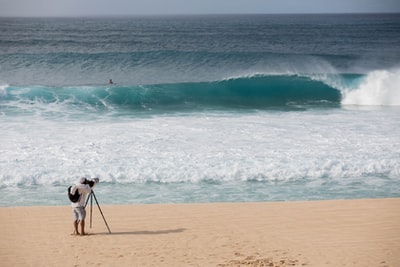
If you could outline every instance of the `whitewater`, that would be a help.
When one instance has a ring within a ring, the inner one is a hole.
[[[103,204],[274,201],[326,199],[400,197],[400,17],[394,13],[365,15],[288,15],[176,16],[101,18],[0,18],[0,206],[31,205],[67,205],[66,188],[83,176],[101,178],[96,190],[97,196]]]

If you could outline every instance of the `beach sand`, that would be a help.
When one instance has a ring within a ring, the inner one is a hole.
[[[87,236],[71,236],[73,230],[71,210],[70,206],[52,207],[10,207],[0,208],[0,266],[224,266],[400,266],[400,198],[399,199],[349,200],[289,202],[244,203],[176,204],[122,205],[116,206],[100,205],[112,232],[110,235],[96,205],[93,206],[93,227],[90,229],[89,210],[86,222]]]

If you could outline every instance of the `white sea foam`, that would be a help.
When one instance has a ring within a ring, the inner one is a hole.
[[[173,182],[226,181],[284,181],[308,179],[345,179],[351,177],[377,176],[400,177],[400,165],[398,161],[400,146],[398,135],[400,127],[396,112],[374,111],[374,113],[341,110],[331,114],[316,112],[264,113],[214,116],[210,114],[178,116],[161,116],[144,119],[122,119],[95,121],[90,122],[41,120],[27,121],[23,118],[10,120],[3,119],[0,127],[2,135],[0,142],[0,165],[1,169],[0,186],[39,184],[67,184],[74,181],[81,175],[100,176],[103,181],[120,184],[140,182],[154,182],[169,183]]]
[[[7,95],[7,91],[5,90],[10,86],[6,84],[1,84],[0,87],[0,97],[5,97]]]
[[[358,105],[363,106],[367,105],[374,106],[400,106],[400,69],[395,70],[384,70],[374,71],[368,74],[367,76],[356,89],[348,89],[343,91],[343,96],[342,105]]]

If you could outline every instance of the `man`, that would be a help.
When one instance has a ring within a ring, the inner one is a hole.
[[[73,221],[74,226],[74,230],[73,234],[80,235],[86,235],[85,230],[85,223],[86,213],[85,209],[86,199],[87,195],[92,192],[92,188],[99,180],[97,177],[92,180],[88,180],[85,178],[81,178],[77,184],[71,187],[70,192],[73,196],[77,189],[80,196],[79,200],[76,202],[71,202],[71,204],[73,215],[74,223]],[[78,226],[80,221],[81,230],[79,233]]]

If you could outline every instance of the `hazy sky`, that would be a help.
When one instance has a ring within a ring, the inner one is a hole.
[[[0,0],[0,16],[71,16],[94,15],[125,15],[148,14],[214,14],[237,13],[336,13],[369,12],[400,12],[400,0]]]

